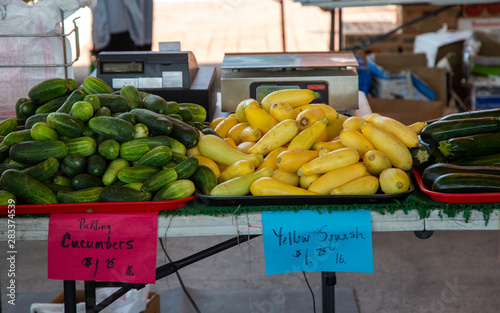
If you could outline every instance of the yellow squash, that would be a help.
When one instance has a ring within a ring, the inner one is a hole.
[[[231,179],[236,177],[245,175],[251,173],[255,171],[255,166],[252,161],[245,160],[241,160],[234,163],[227,167],[224,171],[220,173],[219,180],[220,183]]]
[[[288,147],[288,150],[307,150],[311,148],[311,147],[322,134],[326,128],[326,124],[328,120],[326,118],[316,122],[312,125],[308,127],[303,130],[297,135],[292,139]],[[299,130],[300,132],[300,125]]]
[[[343,129],[352,129],[358,131],[362,130],[361,129],[361,124],[367,122],[363,117],[357,116],[352,116],[350,117],[349,117],[344,121],[342,125]]]
[[[235,116],[237,120],[241,123],[242,122],[247,122],[247,119],[245,113],[245,109],[250,106],[259,107],[260,107],[260,104],[254,99],[249,98],[249,99],[242,100],[237,106],[235,112]]]
[[[250,192],[255,196],[301,196],[316,195],[316,193],[307,190],[296,186],[291,185],[277,179],[269,177],[259,179],[252,183],[250,188]]]
[[[305,189],[306,189],[317,179],[322,175],[310,175],[308,176],[299,176],[299,186]]]
[[[355,179],[331,190],[330,195],[372,195],[378,192],[379,186],[379,181],[377,177],[369,175],[366,175]]]
[[[416,147],[420,143],[418,136],[415,131],[407,126],[400,122],[395,119],[375,113],[373,113],[368,116],[368,121],[372,123],[379,128],[389,133],[400,140],[404,144],[408,147]]]
[[[264,168],[264,169],[248,174],[234,178],[224,182],[217,185],[211,190],[210,195],[218,197],[245,196],[250,192],[250,187],[257,179],[265,177],[271,177],[273,174],[273,170],[269,168]]]
[[[343,127],[343,123],[348,117],[348,116],[341,114],[339,114],[337,119],[334,121],[328,124],[326,130],[328,134],[328,140],[331,140],[337,137],[340,133]]]
[[[404,193],[408,191],[410,187],[410,179],[407,173],[401,169],[395,168],[389,168],[381,172],[379,177],[380,187],[383,192],[390,195]]]
[[[330,171],[322,175],[317,179],[309,186],[308,190],[316,193],[320,195],[329,195],[332,190],[345,184],[357,178],[362,177],[366,174],[366,169],[364,165],[360,162],[354,164],[338,168]]]
[[[230,146],[221,138],[215,135],[206,135],[200,138],[198,145],[201,155],[206,157],[214,161],[228,166],[239,160],[249,160],[253,162],[256,167],[260,165],[263,159],[262,155],[252,154],[247,154],[240,151],[234,149]]]
[[[381,172],[387,168],[391,168],[392,165],[389,159],[382,151],[378,150],[371,150],[366,152],[363,158],[363,163],[367,169],[368,172],[373,175],[378,176]]]
[[[360,159],[359,153],[355,149],[346,147],[336,150],[330,152],[326,154],[312,160],[302,165],[297,172],[299,176],[304,176],[315,174],[322,174],[338,168],[344,167],[350,165],[357,163]]]
[[[339,136],[341,142],[343,146],[353,148],[357,150],[361,158],[362,158],[367,151],[374,150],[375,146],[360,132],[356,130],[347,128],[343,130]]]
[[[273,169],[273,170],[278,168],[276,161],[278,156],[281,152],[286,151],[286,147],[279,147],[269,152],[266,156],[261,164],[257,169],[258,170],[259,170],[265,167],[269,167]]]
[[[299,176],[294,172],[287,172],[279,169],[275,169],[272,178],[273,178],[286,183],[293,186],[298,186],[299,184]]]
[[[249,149],[255,145],[255,142],[247,141],[240,143],[237,147],[237,149],[243,152],[248,154],[249,153]]]
[[[251,106],[246,108],[245,113],[249,124],[253,127],[261,130],[264,134],[279,123],[272,116],[261,108]]]
[[[427,122],[423,122],[419,121],[420,122],[416,122],[409,125],[407,126],[411,129],[419,136],[425,126],[427,126]]]
[[[318,157],[320,152],[317,150],[287,150],[282,152],[277,156],[276,161],[277,167],[283,171],[292,172],[296,173],[299,168],[304,164]]]
[[[326,117],[325,111],[322,108],[318,107],[313,107],[300,112],[297,116],[296,119],[298,121],[299,125],[299,131],[301,131],[307,128],[315,123],[315,122],[320,121],[325,119]],[[327,119],[325,124],[329,122]]]
[[[218,125],[220,123],[226,118],[225,116],[222,116],[215,118],[210,122],[210,126],[209,126],[210,128],[215,130],[215,129]]]
[[[240,140],[241,142],[250,141],[255,142],[259,140],[262,136],[263,135],[261,130],[253,127],[254,126],[248,126],[241,131],[240,136]]]
[[[276,148],[280,147],[287,143],[297,135],[298,129],[298,124],[295,120],[289,119],[283,121],[279,123],[264,135],[249,151],[251,153],[265,156],[270,152]]]
[[[413,164],[412,156],[407,146],[400,141],[400,140],[389,133],[379,128],[370,122],[363,125],[362,132],[378,150],[382,151],[389,159],[394,167],[398,167],[404,171],[407,171],[411,169]]]
[[[291,106],[286,102],[275,102],[275,103],[271,105],[269,114],[274,118],[279,122],[280,122],[286,119],[295,119],[297,115],[297,114]]]
[[[331,151],[346,147],[341,143],[340,139],[332,139],[334,140],[320,142],[316,145],[316,149],[319,150],[322,148],[325,148]]]
[[[228,138],[231,138],[234,142],[237,145],[241,143],[243,141],[240,139],[240,135],[242,131],[242,130],[249,126],[247,122],[240,122],[231,128],[228,133]]]
[[[228,116],[217,125],[214,130],[218,134],[223,138],[227,137],[228,134],[230,129],[234,126],[239,123],[237,119],[236,118],[232,116],[230,117]]]
[[[277,102],[286,102],[293,108],[308,104],[316,98],[318,94],[308,89],[285,89],[272,92],[264,97],[261,103],[261,107],[267,112],[269,112],[272,105]]]
[[[236,145],[236,144],[231,138],[227,137],[225,138],[223,138],[226,143],[234,149],[236,149],[241,150],[239,149],[238,149],[238,145]]]
[[[297,114],[307,109],[319,107],[323,109],[326,115],[326,118],[328,118],[328,122],[329,124],[334,122],[339,116],[338,112],[332,107],[326,104],[320,103],[312,103],[305,105],[301,106],[294,109],[297,113]]]

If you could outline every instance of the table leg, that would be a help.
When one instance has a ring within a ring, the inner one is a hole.
[[[323,309],[323,313],[335,313],[335,292],[336,276],[335,272],[322,272],[322,297]]]
[[[64,280],[63,285],[64,283],[64,312],[67,313],[75,313],[77,312],[76,307],[77,302],[76,301],[76,281],[72,280]]]

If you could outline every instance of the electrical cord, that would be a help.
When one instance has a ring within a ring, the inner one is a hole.
[[[188,299],[191,303],[196,313],[201,313],[193,298],[192,298],[184,284],[182,279],[177,270],[175,273],[180,283],[182,289]],[[172,263],[172,259],[169,256],[163,243],[163,242],[160,237],[159,241],[162,249],[169,261],[170,262]]]
[[[316,311],[315,298],[314,293],[310,285],[306,275],[305,272],[302,272],[306,283],[308,287],[312,297],[313,305],[313,313],[316,313]]]

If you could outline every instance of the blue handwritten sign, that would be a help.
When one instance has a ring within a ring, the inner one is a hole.
[[[262,212],[264,244],[266,271],[268,275],[291,272],[310,271],[353,272],[373,272],[372,236],[371,229],[371,216],[369,210],[336,211],[332,212],[303,210],[298,212],[274,212],[266,211]]]

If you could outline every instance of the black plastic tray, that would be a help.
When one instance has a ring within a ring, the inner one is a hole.
[[[254,206],[277,205],[324,205],[347,204],[371,204],[392,203],[396,201],[402,201],[415,189],[412,183],[408,192],[395,195],[378,194],[367,196],[355,195],[333,196],[326,195],[310,196],[250,196],[252,195],[233,197],[217,197],[204,195],[197,191],[195,193],[195,197],[207,205],[220,206]]]

